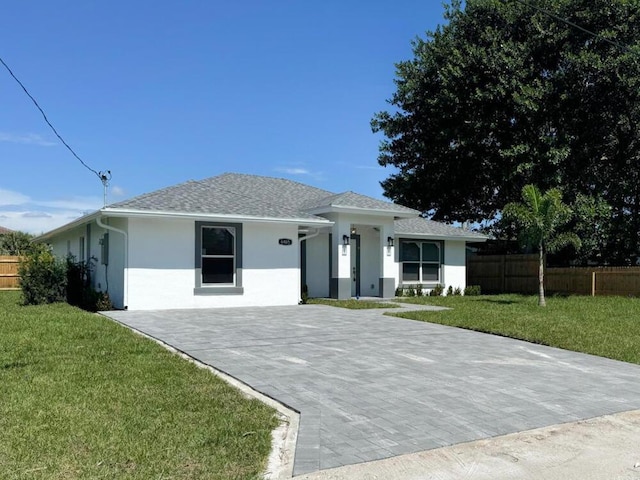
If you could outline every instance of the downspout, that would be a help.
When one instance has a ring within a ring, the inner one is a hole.
[[[302,242],[315,237],[319,235],[320,233],[320,229],[317,229],[315,233],[301,237],[298,238],[298,246],[299,244],[298,250],[300,256],[301,250],[301,246]],[[299,281],[298,290],[302,295],[302,282],[301,275],[299,275]],[[300,258],[300,269],[302,269],[302,261]]]
[[[126,231],[117,228],[101,222],[103,217],[96,217],[96,222],[98,226],[107,230],[122,234],[124,237],[124,267],[123,290],[123,306],[126,311],[128,308],[128,235]]]
[[[320,234],[320,229],[316,229],[318,230],[314,233],[310,235],[307,235],[298,239],[300,245],[301,242],[317,236]]]

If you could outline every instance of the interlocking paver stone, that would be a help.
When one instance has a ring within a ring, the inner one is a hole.
[[[161,340],[199,360],[240,379],[257,390],[301,412],[294,468],[294,475],[489,437],[640,408],[640,366],[460,329],[385,316],[379,310],[355,311],[316,305],[307,306],[137,312],[110,312],[106,315]]]

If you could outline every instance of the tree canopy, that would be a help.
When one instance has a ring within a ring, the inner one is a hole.
[[[0,235],[0,255],[5,255],[20,256],[25,255],[33,250],[35,245],[32,243],[33,235],[18,231],[11,231]]]
[[[385,135],[380,147],[379,164],[397,168],[382,184],[387,197],[420,210],[440,221],[480,221],[498,218],[504,205],[518,200],[524,184],[534,184],[545,190],[560,187],[568,203],[588,205],[592,197],[598,205],[598,212],[609,211],[608,239],[596,242],[594,255],[611,262],[630,263],[639,252],[640,216],[640,28],[640,0],[527,0],[530,5],[516,0],[467,0],[464,6],[456,0],[446,8],[446,24],[413,42],[414,59],[396,64],[396,90],[389,102],[392,108],[374,115],[372,129]],[[531,7],[536,6],[598,34],[594,36]]]

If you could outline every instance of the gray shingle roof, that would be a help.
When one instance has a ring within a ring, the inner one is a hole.
[[[419,215],[419,211],[393,203],[379,200],[349,191],[324,198],[315,204],[310,203],[306,205],[308,209],[313,210],[325,208],[336,207],[364,209],[372,209],[384,211]]]
[[[338,194],[290,180],[244,174],[227,173],[198,181],[190,181],[138,196],[131,199],[109,205],[106,209],[119,209],[155,212],[168,212],[211,215],[248,216],[246,217],[327,221],[322,217],[309,213],[311,211],[316,212],[335,207],[375,210],[406,215],[415,214],[416,218],[396,220],[395,225],[396,234],[412,234],[417,235],[474,238],[481,240],[486,237],[479,234],[437,222],[418,217],[418,211],[396,204],[379,200],[352,192],[346,192]]]
[[[477,238],[478,241],[486,240],[488,237],[482,234],[458,227],[453,226],[420,217],[396,220],[394,229],[396,235],[400,235],[404,234],[411,235],[419,235],[445,237]]]
[[[198,181],[190,181],[142,195],[125,201],[109,205],[108,208],[150,211],[231,215],[288,219],[306,219],[321,220],[321,218],[305,212],[300,206],[306,201],[326,197],[330,192],[289,180],[249,175],[228,173]]]
[[[109,205],[108,209],[129,209],[133,210],[230,215],[291,219],[305,219],[324,220],[320,217],[309,213],[307,211],[338,206],[348,208],[362,208],[418,215],[417,211],[398,205],[351,192],[337,194],[297,182],[285,179],[243,174],[228,173],[198,181],[190,181],[138,196],[131,199]]]

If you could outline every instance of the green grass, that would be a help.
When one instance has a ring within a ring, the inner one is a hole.
[[[387,303],[369,300],[357,300],[355,299],[341,300],[322,298],[313,298],[308,300],[307,304],[316,304],[351,309],[365,309],[398,308],[399,306],[392,303]]]
[[[265,467],[271,444],[271,431],[278,423],[273,410],[256,400],[250,400],[210,373],[170,353],[158,345],[100,316],[87,313],[64,304],[30,307],[19,306],[19,292],[0,292],[0,479],[7,479],[247,479],[258,478]]]
[[[445,311],[424,311],[393,314],[402,317],[496,334],[574,351],[587,353],[633,363],[640,363],[640,299],[617,297],[548,297],[546,308],[538,307],[536,296],[497,295],[493,296],[453,297],[425,297],[401,298],[402,303],[412,303],[438,305],[453,308]]]

